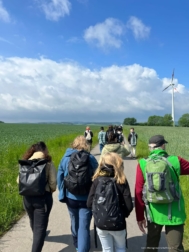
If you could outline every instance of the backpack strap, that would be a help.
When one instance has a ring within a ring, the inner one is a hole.
[[[97,232],[95,222],[94,224],[94,237],[95,247],[96,249],[98,245],[97,242]]]

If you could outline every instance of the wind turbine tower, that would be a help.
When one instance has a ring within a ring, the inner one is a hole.
[[[173,70],[171,82],[167,87],[162,90],[164,91],[171,86],[172,88],[172,114],[173,128],[175,126],[175,122],[174,111],[174,91],[175,87],[174,89],[175,84],[173,83],[174,77],[174,68]]]

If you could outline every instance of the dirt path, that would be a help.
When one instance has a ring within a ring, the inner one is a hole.
[[[58,200],[58,190],[53,194],[54,204],[50,216],[48,228],[48,234],[45,240],[45,243],[43,248],[43,252],[70,252],[75,251],[74,247],[72,243],[72,238],[70,230],[70,221],[67,209],[65,204],[60,203]],[[3,236],[0,240],[0,252],[31,252],[32,237],[32,233],[29,224],[29,220],[26,214],[12,229]],[[137,225],[135,217],[135,211],[133,211],[127,220],[128,244],[127,252],[135,252],[144,251],[142,249],[145,245],[146,235],[142,235],[142,234]],[[132,196],[134,196],[135,173],[137,162],[138,161],[127,158],[124,161],[125,173],[129,182],[131,190]],[[99,240],[98,243],[98,248],[95,248],[94,243],[94,239],[93,220],[91,226],[91,252],[102,251]],[[167,246],[164,235],[163,233],[160,245],[161,251],[167,252],[167,249],[162,249],[162,248]],[[92,153],[98,161],[100,155],[99,154],[99,146],[97,145],[92,151]]]

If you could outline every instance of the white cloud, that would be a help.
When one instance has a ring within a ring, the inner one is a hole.
[[[1,0],[0,1],[0,18],[3,22],[7,22],[7,23],[11,21],[11,20],[10,16],[8,12],[3,6],[3,4]]]
[[[4,39],[5,38],[0,37],[0,41],[7,43],[11,45],[13,45],[13,43],[8,40]]]
[[[11,57],[13,58],[6,58],[0,57],[0,106],[1,116],[0,120],[9,121],[112,121],[122,120],[126,117],[135,117],[139,121],[146,121],[151,114],[163,115],[167,113],[171,113],[171,95],[167,92],[162,92],[165,83],[165,79],[159,79],[155,70],[137,64],[126,66],[120,66],[114,65],[96,70],[91,70],[75,63],[71,62],[56,62],[52,60],[43,58],[38,59]],[[182,87],[183,93],[175,93],[175,112],[176,118],[189,111],[188,96],[188,92],[183,85],[177,82],[178,87]]]
[[[66,41],[69,43],[76,43],[80,42],[80,39],[77,37],[72,37]]]
[[[39,0],[39,2],[41,5],[41,7],[44,12],[47,19],[54,21],[58,21],[58,20],[66,15],[69,15],[71,7],[71,4],[69,0],[53,0],[47,1],[49,2],[43,0]]]
[[[144,39],[149,37],[150,32],[151,28],[147,26],[139,19],[137,17],[131,16],[127,23],[127,28],[132,30],[133,34],[136,40],[137,39]]]
[[[123,35],[124,29],[123,24],[118,20],[113,18],[109,18],[104,21],[104,22],[96,24],[97,25],[91,26],[84,31],[84,39],[89,43],[94,43],[96,46],[104,48],[111,47],[119,48],[121,46],[122,42],[119,37],[122,35]]]

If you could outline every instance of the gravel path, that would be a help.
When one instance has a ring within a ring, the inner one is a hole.
[[[70,221],[67,209],[65,204],[60,203],[58,200],[58,190],[53,195],[54,200],[54,204],[51,212],[50,217],[48,228],[48,234],[46,238],[44,243],[43,252],[70,252],[75,251],[74,247],[72,244],[72,238],[70,230]],[[31,252],[32,237],[32,233],[29,225],[29,221],[27,215],[24,215],[24,217],[14,225],[15,226],[0,239],[0,252]],[[135,211],[133,211],[127,220],[128,246],[127,252],[135,252],[144,251],[142,249],[145,245],[146,235],[143,235],[139,229],[135,217]],[[129,182],[132,195],[134,200],[135,169],[136,170],[137,161],[126,158],[124,161],[124,167],[125,173]],[[91,252],[102,251],[99,240],[98,243],[98,248],[95,248],[94,243],[94,239],[93,220],[91,226]],[[161,247],[160,251],[167,252],[167,249],[162,249],[167,246],[166,243],[164,233],[161,239],[160,247]],[[98,160],[100,155],[99,154],[99,146],[97,145],[91,152],[96,158]]]

